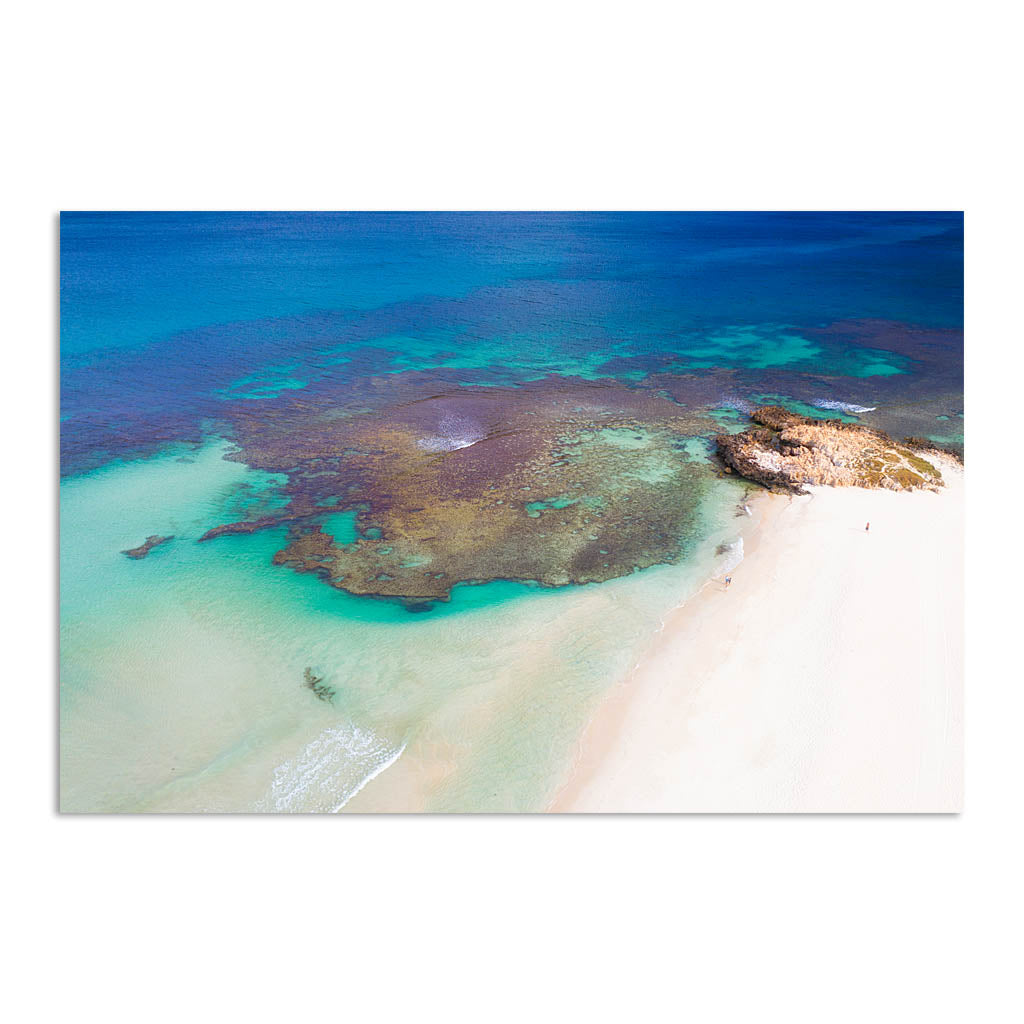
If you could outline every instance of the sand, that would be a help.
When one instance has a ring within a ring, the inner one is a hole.
[[[716,580],[672,613],[640,662],[599,708],[582,737],[573,769],[548,810],[585,812],[957,812],[963,800],[962,692],[964,647],[963,470],[943,459],[944,491],[903,493],[855,488],[817,488],[804,497],[760,496],[754,508],[758,518],[745,542],[746,555],[728,588]]]

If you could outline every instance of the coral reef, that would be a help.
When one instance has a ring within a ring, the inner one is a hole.
[[[603,384],[547,381],[515,389],[464,388],[457,394],[437,395],[435,383],[426,379],[420,396],[405,382],[384,381],[378,387],[396,389],[402,399],[374,409],[295,404],[290,415],[236,420],[237,458],[259,468],[287,473],[287,505],[269,515],[213,527],[202,539],[288,525],[287,543],[274,557],[275,563],[318,575],[330,585],[357,594],[397,598],[412,604],[448,599],[452,586],[462,581],[523,580],[550,586],[601,581],[680,557],[707,474],[689,453],[686,442],[711,424],[659,394]],[[356,539],[338,540],[330,533],[329,515],[358,509]]]

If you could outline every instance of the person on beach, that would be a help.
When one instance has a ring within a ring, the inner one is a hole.
[[[865,533],[869,532],[870,526],[870,522],[867,522],[865,528]]]
[[[727,589],[730,585],[732,580],[731,576],[726,576],[724,582]]]

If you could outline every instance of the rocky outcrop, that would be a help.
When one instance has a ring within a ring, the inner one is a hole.
[[[146,538],[143,544],[131,549],[123,550],[121,553],[132,559],[141,559],[147,556],[152,549],[173,539],[174,535],[167,536],[151,535]]]
[[[758,425],[740,433],[719,435],[716,439],[717,452],[727,468],[773,491],[784,493],[803,494],[805,485],[855,486],[901,490],[928,489],[937,490],[942,484],[941,474],[936,467],[913,451],[910,446],[896,442],[882,432],[857,424],[802,416],[778,406],[766,406],[753,411],[750,418]]]

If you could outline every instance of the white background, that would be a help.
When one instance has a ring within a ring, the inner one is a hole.
[[[554,3],[24,3],[6,9],[0,65],[4,107],[3,335],[4,793],[4,1011],[10,1021],[516,1020],[997,1021],[1019,1016],[1021,809],[1020,512],[1021,268],[1019,38],[997,3]],[[812,208],[967,209],[968,645],[967,811],[948,818],[57,818],[55,808],[56,211],[62,208]]]

